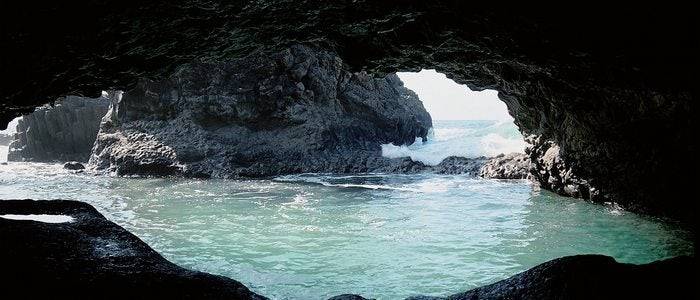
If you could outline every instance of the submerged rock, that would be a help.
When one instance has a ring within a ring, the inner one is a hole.
[[[696,271],[696,260],[690,257],[678,257],[641,265],[618,263],[611,257],[600,255],[578,255],[559,258],[544,263],[504,280],[498,282],[446,297],[418,296],[407,298],[411,300],[434,300],[447,299],[451,300],[484,299],[647,299],[688,299],[698,295],[694,285],[694,275]]]
[[[381,143],[407,144],[419,137],[426,138],[433,121],[414,92],[407,89],[396,75],[374,78],[364,73],[350,73],[334,54],[301,46],[295,46],[273,55],[256,54],[246,58],[218,63],[194,62],[163,81],[141,81],[137,87],[113,98],[109,113],[104,117],[89,163],[91,169],[108,171],[120,175],[181,175],[193,177],[260,177],[281,174],[309,172],[353,173],[410,168],[403,160],[392,160],[381,156]]]
[[[0,262],[6,275],[2,282],[4,295],[21,295],[26,298],[78,298],[123,299],[163,298],[178,299],[267,299],[252,292],[241,283],[225,277],[184,269],[168,261],[137,237],[104,217],[88,204],[75,201],[54,200],[48,201],[18,200],[1,200],[0,205],[0,215],[9,214],[59,215],[72,217],[72,221],[53,223],[25,220],[11,220],[0,217]]]
[[[88,98],[69,96],[61,100],[55,107],[43,107],[19,120],[14,138],[9,147],[8,161],[35,161],[40,162],[63,161],[87,161],[99,129],[100,120],[108,110],[109,102],[108,98]]]
[[[81,163],[73,161],[72,161],[64,164],[63,167],[64,169],[73,170],[80,170],[85,169],[85,166]]]

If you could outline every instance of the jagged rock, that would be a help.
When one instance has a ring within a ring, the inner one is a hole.
[[[63,165],[64,170],[65,169],[72,170],[81,170],[85,169],[85,166],[81,163],[73,161],[72,162],[68,162]]]
[[[468,291],[445,297],[415,296],[406,300],[444,300],[513,299],[675,299],[693,298],[698,293],[693,282],[696,265],[695,258],[683,256],[641,265],[618,263],[611,257],[600,255],[579,255],[559,258],[544,263],[504,280]]]
[[[531,166],[530,157],[525,154],[519,153],[511,153],[509,154],[502,154],[495,157],[491,158],[480,168],[479,173],[480,176],[485,178],[500,179],[525,179],[529,178]]]
[[[416,95],[405,87],[395,74],[377,80],[364,73],[353,73],[346,71],[341,61],[331,53],[302,46],[294,46],[274,55],[256,54],[246,58],[219,63],[194,63],[182,68],[178,73],[163,81],[143,81],[136,88],[114,97],[109,112],[104,118],[89,164],[93,170],[104,170],[120,175],[181,175],[195,177],[260,177],[280,174],[310,172],[356,173],[392,169],[412,169],[412,163],[381,157],[381,144],[389,143],[402,144],[413,142],[417,136],[425,139],[433,122]]]
[[[105,218],[94,208],[88,204],[75,201],[54,200],[48,201],[20,200],[1,200],[0,205],[0,215],[11,214],[65,215],[73,218],[73,222],[59,223],[49,223],[27,220],[11,220],[0,217],[0,262],[6,275],[2,281],[4,296],[9,297],[20,295],[25,298],[61,298],[140,299],[144,298],[193,299],[267,299],[252,292],[242,284],[226,277],[185,269],[168,261],[133,234]]]
[[[62,100],[55,107],[43,107],[19,120],[14,138],[9,147],[8,161],[36,161],[40,162],[63,161],[87,161],[99,128],[100,121],[107,111],[109,104],[109,100],[103,97],[94,99],[70,96]]]
[[[605,195],[601,193],[600,189],[593,186],[586,180],[579,177],[571,165],[561,156],[560,147],[553,142],[544,139],[538,136],[531,136],[526,139],[531,146],[526,148],[526,152],[529,156],[530,166],[530,172],[534,181],[538,183],[542,188],[549,190],[561,195],[582,198],[600,202],[605,201]]]

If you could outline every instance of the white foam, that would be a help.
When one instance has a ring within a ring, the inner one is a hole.
[[[436,165],[449,156],[454,156],[472,158],[482,156],[493,156],[515,152],[522,153],[527,145],[511,120],[506,121],[455,121],[447,122],[435,121],[436,126],[428,136],[428,141],[424,143],[421,138],[417,138],[413,144],[397,146],[392,144],[382,144],[382,156],[390,158],[409,157],[413,160],[422,162],[428,165]]]
[[[4,215],[0,215],[1,218],[9,219],[14,220],[29,220],[47,223],[62,223],[73,222],[74,220],[73,216],[61,215],[35,214],[22,215],[12,214],[6,214]]]

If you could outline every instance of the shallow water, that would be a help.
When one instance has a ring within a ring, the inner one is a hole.
[[[593,253],[610,255],[623,262],[644,263],[693,251],[689,235],[671,225],[615,209],[538,191],[525,181],[501,181],[432,174],[343,176],[304,175],[280,177],[274,180],[213,180],[112,178],[73,174],[54,164],[12,163],[0,166],[0,199],[74,199],[91,203],[109,219],[131,231],[173,262],[190,268],[228,276],[242,282],[257,292],[275,299],[319,299],[343,293],[356,293],[380,299],[397,299],[415,294],[448,295],[502,279],[547,260],[566,255]]]

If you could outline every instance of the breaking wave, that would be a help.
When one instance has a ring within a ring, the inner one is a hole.
[[[382,144],[382,156],[391,158],[409,157],[413,160],[422,162],[428,165],[436,165],[449,156],[455,156],[471,158],[483,156],[493,156],[504,153],[523,152],[526,144],[522,136],[512,121],[495,121],[475,120],[451,121],[435,121],[426,142],[423,142],[421,138],[417,138],[413,144],[397,146],[392,144]]]

